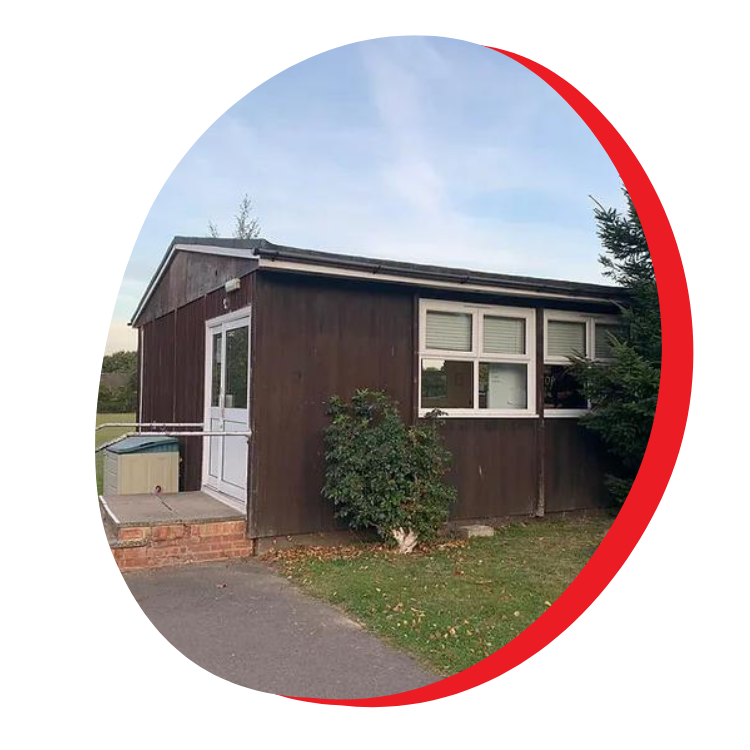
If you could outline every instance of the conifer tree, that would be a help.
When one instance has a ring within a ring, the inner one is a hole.
[[[247,194],[245,194],[238,205],[238,212],[233,219],[235,223],[233,233],[233,237],[237,239],[253,239],[260,236],[261,229],[260,224],[257,218],[253,216],[253,205],[251,200]],[[221,236],[218,226],[212,221],[208,221],[208,226],[209,236],[213,238],[220,238]]]
[[[592,405],[591,411],[581,419],[584,425],[598,434],[615,460],[617,467],[607,478],[607,486],[616,500],[622,503],[626,499],[644,456],[654,419],[659,390],[661,370],[661,321],[658,295],[652,260],[640,220],[627,190],[622,188],[627,204],[624,212],[597,204],[594,211],[598,236],[604,249],[599,259],[607,277],[628,291],[628,300],[622,305],[623,333],[610,338],[614,359],[606,364],[580,359],[575,360],[573,369]]]

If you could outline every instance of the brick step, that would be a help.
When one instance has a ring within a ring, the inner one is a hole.
[[[254,552],[254,542],[246,537],[246,521],[242,519],[221,520],[208,522],[188,521],[134,524],[121,524],[112,519],[103,506],[103,522],[109,543],[120,571],[145,570],[190,563],[229,560],[251,556]]]

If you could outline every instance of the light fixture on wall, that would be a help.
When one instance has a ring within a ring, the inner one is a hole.
[[[241,286],[241,279],[236,277],[227,281],[224,286],[226,292],[228,293],[239,290]]]

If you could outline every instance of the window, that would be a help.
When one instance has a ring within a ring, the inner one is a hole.
[[[511,308],[428,300],[420,300],[420,415],[439,408],[450,416],[488,417],[493,416],[532,416],[536,413],[534,381],[534,311],[523,308]]]
[[[613,337],[619,339],[623,339],[626,334],[625,328],[622,324],[610,323],[606,323],[594,321],[594,356],[596,360],[611,360],[613,356],[611,342]]]
[[[610,316],[589,315],[573,313],[545,311],[544,380],[544,407],[546,416],[577,416],[589,408],[589,404],[570,368],[571,357],[586,357],[599,361],[606,361],[612,358],[611,336],[623,336],[624,329],[617,319]]]

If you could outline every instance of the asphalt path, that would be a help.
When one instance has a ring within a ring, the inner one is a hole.
[[[423,668],[407,655],[389,647],[334,608],[307,596],[263,563],[250,561],[193,565],[130,573],[124,576],[131,592],[150,620],[165,638],[186,657],[213,674],[245,687],[286,696],[345,699],[366,698],[403,692],[435,682],[440,678]]]

